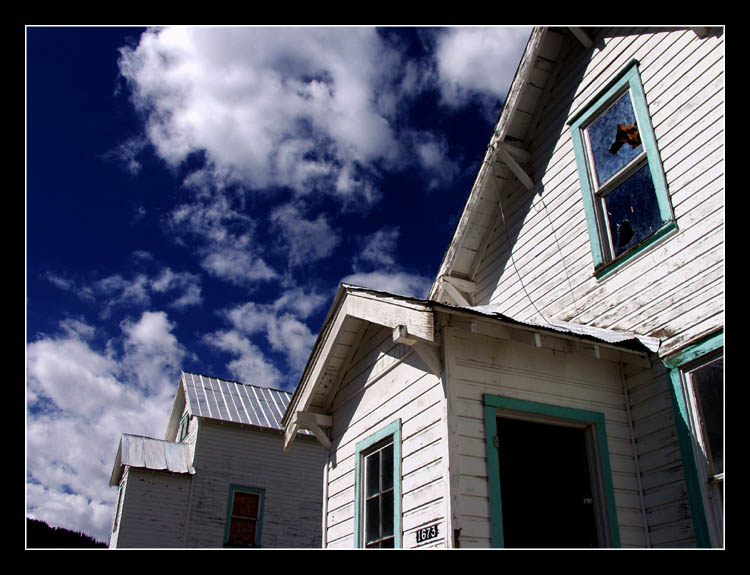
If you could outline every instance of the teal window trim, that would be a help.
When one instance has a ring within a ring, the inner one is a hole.
[[[693,439],[691,431],[690,417],[683,390],[683,371],[686,366],[703,357],[718,351],[724,347],[724,335],[722,330],[705,337],[688,346],[682,350],[662,360],[669,373],[671,385],[671,397],[678,439],[688,493],[688,497],[694,524],[694,528],[697,547],[706,548],[712,547],[706,510],[704,505],[702,488],[695,455],[693,448]]]
[[[637,60],[633,60],[611,81],[580,111],[567,122],[570,127],[574,150],[582,191],[583,200],[594,265],[594,274],[597,279],[602,279],[664,237],[677,229],[665,178],[643,88],[640,79]],[[634,106],[641,141],[646,153],[646,160],[654,186],[662,226],[650,236],[617,257],[610,257],[609,248],[604,246],[605,237],[592,181],[583,130],[597,118],[600,112],[628,90]]]
[[[401,420],[397,419],[388,425],[356,444],[355,449],[355,481],[354,504],[354,548],[364,547],[364,537],[361,523],[364,501],[363,492],[362,463],[363,457],[369,449],[387,438],[392,436],[393,450],[394,515],[393,519],[394,539],[394,547],[399,549],[402,545],[401,520]]]
[[[178,425],[178,429],[177,442],[180,443],[187,437],[189,429],[189,419],[190,415],[189,412],[185,412],[181,418]]]
[[[605,509],[610,547],[621,547],[615,500],[604,413],[564,407],[488,394],[484,394],[485,430],[491,521],[492,547],[504,548],[499,458],[498,450],[496,445],[498,409],[502,409],[585,423],[592,426],[597,446]]]
[[[259,495],[258,512],[257,524],[254,543],[255,547],[261,547],[262,535],[263,518],[265,498],[265,489],[261,488],[243,486],[241,485],[231,484],[229,490],[223,543],[224,547],[236,547],[229,543],[230,528],[234,495],[236,491],[251,493]]]

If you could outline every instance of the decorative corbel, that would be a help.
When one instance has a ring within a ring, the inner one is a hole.
[[[442,365],[436,344],[427,341],[408,333],[406,325],[397,325],[393,331],[393,339],[394,343],[401,343],[413,348],[427,366],[430,372],[439,377],[442,375]]]
[[[295,419],[293,423],[297,426],[312,431],[320,443],[330,452],[333,449],[330,440],[323,429],[323,427],[330,428],[332,425],[332,417],[329,415],[311,412],[301,412],[299,411],[295,413]]]
[[[496,150],[499,160],[503,162],[525,187],[530,191],[534,186],[534,182],[520,165],[514,156],[515,156],[521,161],[527,161],[531,158],[528,152],[520,148],[499,141],[496,145]]]

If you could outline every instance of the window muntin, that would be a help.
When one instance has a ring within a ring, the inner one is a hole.
[[[570,121],[572,136],[581,184],[596,276],[600,277],[667,232],[675,228],[671,206],[643,91],[635,62],[627,68],[601,93]]]
[[[394,547],[394,522],[393,511],[394,507],[393,454],[393,441],[390,437],[386,442],[378,445],[364,456],[364,480],[365,504],[364,509],[365,547]]]
[[[606,183],[611,177],[632,161],[640,157],[644,150],[639,135],[635,113],[629,93],[625,92],[605,112],[585,129],[590,151],[593,170],[595,178],[595,184],[599,187]]]
[[[397,419],[390,424],[357,443],[355,447],[354,530],[354,547],[389,547],[400,548],[402,540],[401,525],[401,420]]]
[[[225,546],[246,546],[255,547],[260,545],[263,500],[264,490],[231,486],[230,491],[229,506],[225,538]]]

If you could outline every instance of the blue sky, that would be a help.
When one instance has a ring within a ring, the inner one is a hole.
[[[108,540],[115,490],[107,484],[121,432],[162,437],[181,369],[249,383],[293,390],[340,281],[407,295],[425,297],[450,240],[531,29],[527,28],[165,28],[33,28],[26,33],[26,483],[27,515]]]

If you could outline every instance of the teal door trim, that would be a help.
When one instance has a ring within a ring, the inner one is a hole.
[[[621,546],[606,430],[605,417],[602,413],[504,397],[485,393],[484,398],[486,450],[487,457],[492,546],[500,548],[504,547],[499,459],[497,444],[497,408],[530,414],[543,415],[556,419],[574,421],[592,426],[598,450],[608,534],[610,547]]]

